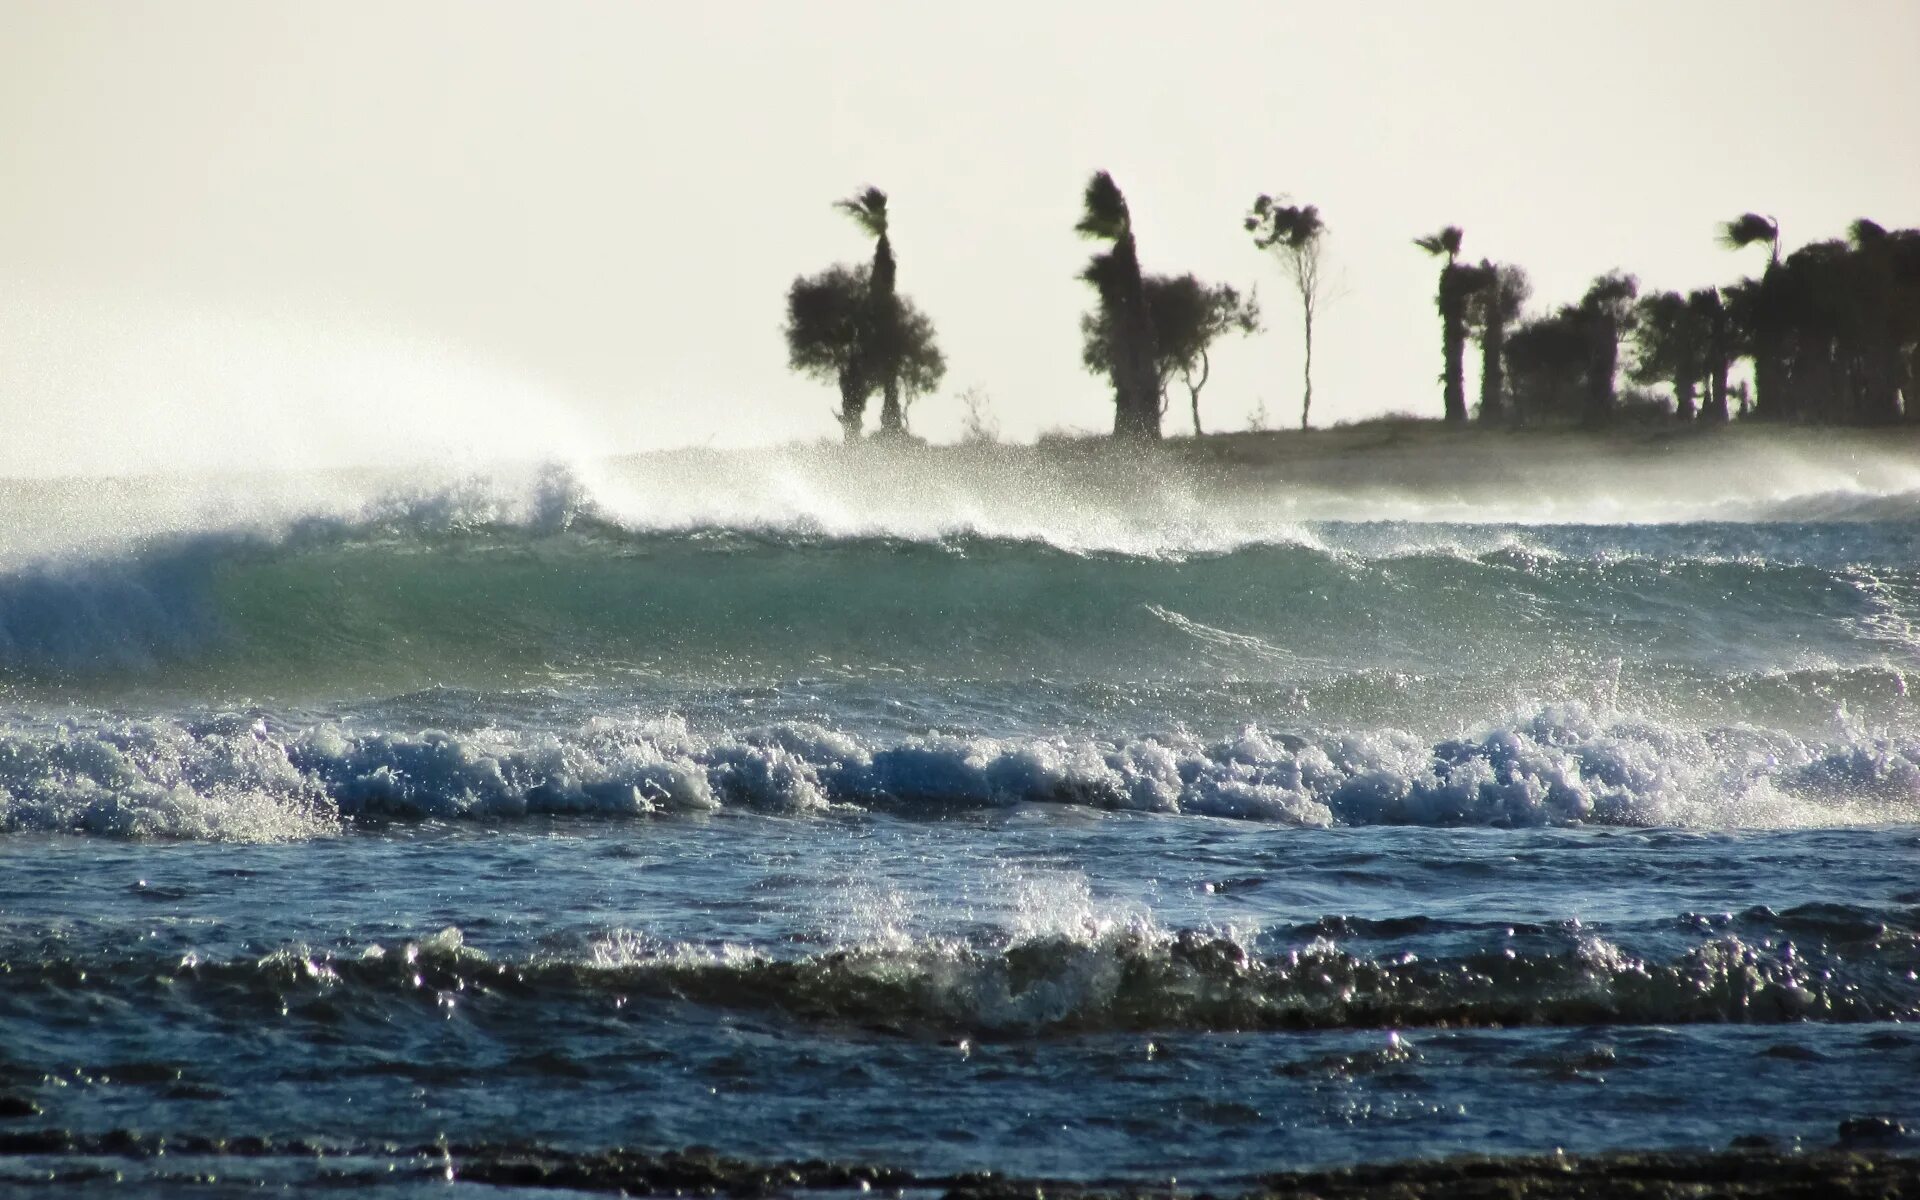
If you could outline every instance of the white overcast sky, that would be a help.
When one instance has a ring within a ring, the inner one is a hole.
[[[1211,427],[1242,427],[1262,399],[1276,424],[1298,420],[1297,310],[1239,223],[1256,192],[1283,192],[1322,208],[1343,296],[1323,313],[1316,350],[1316,423],[1439,406],[1435,266],[1409,243],[1447,222],[1466,228],[1466,252],[1528,267],[1541,305],[1574,298],[1593,274],[1620,266],[1663,288],[1728,280],[1759,263],[1715,246],[1714,223],[1752,208],[1779,217],[1788,246],[1841,233],[1853,217],[1920,226],[1920,3],[1279,3],[494,3],[0,2],[0,473],[745,444],[833,436],[831,389],[790,376],[778,328],[790,278],[870,251],[830,202],[870,182],[891,192],[901,285],[936,321],[950,364],[948,385],[913,413],[918,432],[953,437],[960,388],[984,388],[1007,435],[1110,424],[1109,391],[1079,368],[1077,318],[1091,298],[1075,276],[1091,248],[1071,233],[1086,175],[1109,168],[1128,194],[1146,267],[1261,288],[1269,331],[1219,353],[1205,406]]]

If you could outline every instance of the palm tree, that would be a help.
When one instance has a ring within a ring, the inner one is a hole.
[[[1720,239],[1724,245],[1731,249],[1739,249],[1763,241],[1768,243],[1770,248],[1770,262],[1777,265],[1779,261],[1779,227],[1776,219],[1750,212],[1722,225]]]
[[[1726,307],[1718,289],[1710,287],[1691,291],[1686,300],[1704,340],[1704,375],[1706,398],[1698,418],[1703,421],[1723,423],[1729,420],[1728,397],[1728,374],[1733,353],[1731,335]]]
[[[1469,308],[1469,320],[1480,341],[1482,353],[1480,417],[1483,422],[1495,422],[1504,416],[1506,390],[1505,385],[1504,353],[1507,329],[1518,317],[1531,292],[1531,284],[1526,272],[1516,265],[1497,265],[1483,259],[1478,268],[1480,286],[1475,290]]]
[[[1573,305],[1563,305],[1556,311],[1518,324],[1506,338],[1506,360],[1512,376],[1515,407],[1517,413],[1566,414],[1578,408],[1588,357],[1588,347],[1580,314]]]
[[[1620,338],[1634,327],[1634,302],[1639,287],[1634,276],[1615,271],[1596,278],[1579,304],[1578,311],[1588,350],[1584,415],[1588,425],[1601,425],[1611,419],[1615,404],[1615,380]]]
[[[1153,333],[1155,393],[1162,416],[1167,406],[1166,392],[1177,372],[1189,393],[1195,437],[1202,436],[1198,397],[1210,377],[1210,347],[1228,332],[1249,335],[1260,329],[1260,312],[1256,297],[1244,298],[1230,285],[1208,285],[1190,273],[1177,277],[1154,275],[1145,277],[1144,288]],[[1106,325],[1105,309],[1082,315],[1082,364],[1094,374],[1111,375],[1113,368],[1111,356],[1115,341]]]
[[[1473,292],[1472,281],[1461,277],[1456,263],[1464,234],[1458,226],[1447,226],[1435,234],[1416,239],[1414,244],[1432,255],[1446,254],[1447,261],[1442,270],[1436,300],[1443,324],[1443,387],[1445,420],[1451,423],[1464,423],[1467,417],[1464,395],[1464,348],[1467,334],[1466,309]]]
[[[888,233],[887,195],[871,185],[852,197],[836,202],[836,207],[851,216],[868,235],[876,239],[869,279],[870,328],[875,332],[870,349],[874,358],[865,366],[870,381],[882,389],[881,432],[896,435],[904,432],[904,414],[901,406],[899,348],[887,333],[900,327],[896,284],[897,268]]]
[[[1126,199],[1108,172],[1099,171],[1090,180],[1083,196],[1083,215],[1075,230],[1086,237],[1111,243],[1111,249],[1095,255],[1080,277],[1094,286],[1099,296],[1102,323],[1109,340],[1110,375],[1115,391],[1114,437],[1156,441],[1160,436],[1160,402],[1154,366],[1155,350],[1149,307]]]
[[[1314,318],[1322,296],[1322,239],[1328,230],[1315,205],[1283,205],[1264,193],[1257,197],[1244,222],[1244,228],[1253,235],[1256,248],[1274,251],[1301,300],[1304,339],[1302,430],[1308,429],[1312,397],[1312,342]]]
[[[1769,247],[1769,262],[1756,288],[1742,294],[1738,310],[1746,322],[1745,333],[1754,362],[1754,413],[1758,418],[1783,416],[1787,368],[1780,320],[1780,233],[1777,219],[1749,212],[1720,226],[1720,242],[1729,249],[1741,249],[1764,241]]]

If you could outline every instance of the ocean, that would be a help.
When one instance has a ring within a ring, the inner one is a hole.
[[[264,1186],[415,1196],[479,1187],[466,1166],[511,1155],[715,1154],[752,1163],[861,1162],[927,1177],[979,1172],[1225,1191],[1259,1171],[1487,1154],[1831,1146],[1837,1132],[1920,1124],[1920,734],[1909,689],[1920,658],[1920,487],[1760,470],[1695,488],[1683,463],[1622,483],[1600,468],[1551,492],[1317,487],[1152,459],[981,451],[698,455],[566,466],[0,484],[0,1184],[71,1194],[249,1194]]]

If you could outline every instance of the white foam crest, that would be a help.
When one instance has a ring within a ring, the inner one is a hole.
[[[170,837],[244,841],[295,840],[339,831],[339,810],[313,777],[296,769],[261,723],[227,720],[196,729],[161,723],[125,723],[94,728],[72,722],[35,734],[11,732],[0,736],[0,830],[86,833],[122,837]]]
[[[1394,729],[1298,737],[1250,727],[1234,738],[1209,743],[1185,734],[1123,739],[923,736],[872,746],[844,732],[802,723],[702,734],[677,721],[599,719],[573,731],[360,732],[329,723],[275,731],[263,720],[227,716],[196,723],[70,723],[0,737],[0,827],[121,835],[275,839],[327,832],[346,819],[512,819],[534,814],[627,817],[728,808],[806,815],[842,805],[916,812],[1049,804],[1264,821],[1303,827],[1374,824],[1522,826],[1587,824],[1716,828],[1844,825],[1913,820],[1920,811],[1920,742],[1850,731],[1820,744],[1748,726],[1693,730],[1572,705],[1548,708],[1438,745]]]

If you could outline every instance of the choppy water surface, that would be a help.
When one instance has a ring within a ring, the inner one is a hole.
[[[1907,688],[1920,656],[1920,504],[1901,492],[1737,497],[1571,522],[1467,521],[1405,501],[1223,492],[1200,479],[1145,489],[1074,479],[890,480],[816,465],[734,479],[547,473],[436,484],[255,482],[217,495],[154,483],[82,490],[13,485],[0,564],[0,1086],[0,1181],[87,1175],[127,1134],[308,1140],[408,1169],[389,1191],[433,1189],[405,1147],[539,1142],[580,1149],[710,1147],[752,1159],[856,1158],[936,1173],[985,1168],[1044,1176],[1224,1179],[1260,1169],[1459,1153],[1721,1145],[1743,1133],[1823,1145],[1849,1116],[1920,1117],[1920,738]],[[323,1182],[321,1164],[270,1155],[221,1168],[240,1181]],[[76,1140],[24,1154],[44,1130]]]

